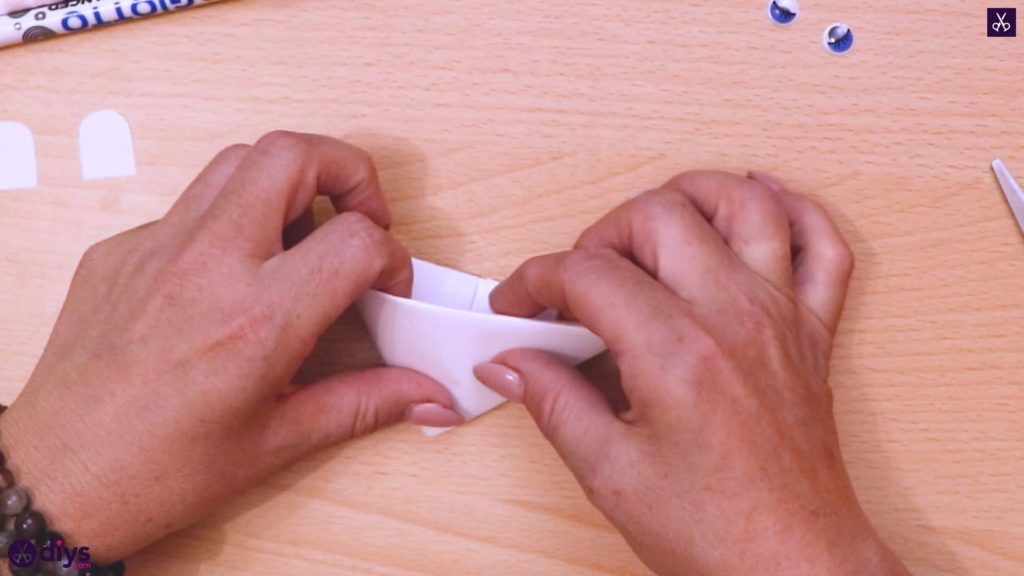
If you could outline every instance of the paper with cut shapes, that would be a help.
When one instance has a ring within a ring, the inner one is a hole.
[[[605,348],[604,341],[585,328],[573,323],[497,315],[491,309],[488,297],[498,282],[415,259],[413,263],[414,275],[412,298],[402,298],[375,291],[370,292],[358,302],[357,306],[384,360],[388,365],[409,368],[434,378],[451,392],[458,410],[467,420],[480,416],[503,403],[504,399],[477,381],[473,374],[474,366],[510,349],[525,348],[549,351],[577,364],[601,353]],[[424,428],[424,433],[433,436],[447,429]]]
[[[38,183],[36,152],[33,134],[28,127],[21,123],[10,121],[0,122],[0,190],[13,190],[37,187]]]
[[[82,121],[79,128],[79,144],[82,176],[85,180],[126,177],[136,175],[136,163],[133,140],[129,125],[122,115],[112,110],[102,110],[86,116]]]

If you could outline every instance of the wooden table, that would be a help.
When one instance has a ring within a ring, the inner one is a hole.
[[[90,243],[160,216],[215,151],[275,128],[322,132],[347,139],[373,152],[397,220],[396,232],[416,256],[499,278],[528,256],[565,248],[588,223],[632,193],[693,167],[769,170],[828,205],[855,248],[859,265],[833,363],[837,415],[850,470],[865,507],[887,539],[918,574],[1022,574],[1024,570],[1024,245],[987,164],[999,156],[1024,177],[1023,39],[986,39],[984,5],[950,1],[919,3],[807,1],[797,24],[785,29],[768,22],[763,2],[473,2],[317,2],[244,0],[1,53],[0,118],[28,123],[37,136],[41,186],[0,196],[0,401],[13,401],[44,346],[77,260]],[[429,441],[407,425],[319,455],[281,474],[207,520],[144,551],[133,561],[133,574],[614,575],[647,573],[619,537],[590,505],[520,407],[507,407],[454,433]],[[104,107],[121,111],[134,127],[140,172],[134,179],[83,182],[78,171],[76,124],[87,113]],[[374,360],[373,347],[343,324],[329,334],[306,371],[315,373]],[[821,31],[835,20],[853,24],[857,40],[851,54],[832,56],[821,45]]]

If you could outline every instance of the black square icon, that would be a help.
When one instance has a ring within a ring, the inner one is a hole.
[[[1016,8],[988,8],[988,22],[987,37],[1016,37]]]

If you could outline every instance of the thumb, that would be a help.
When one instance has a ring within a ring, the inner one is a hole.
[[[403,420],[419,425],[445,427],[461,424],[464,420],[453,408],[454,403],[448,391],[437,382],[416,372],[400,368],[375,368],[337,374],[301,388],[286,397],[276,409],[271,427],[273,437],[290,452],[309,452],[361,436]]]
[[[626,426],[615,414],[606,397],[577,370],[556,356],[545,352],[530,350],[516,350],[502,353],[490,363],[478,365],[473,372],[482,383],[513,402],[523,403],[542,432],[573,472],[582,477],[590,477],[608,457],[609,451],[616,438],[625,432]]]

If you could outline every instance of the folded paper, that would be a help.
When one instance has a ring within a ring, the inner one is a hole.
[[[409,368],[434,378],[451,392],[457,409],[467,420],[480,416],[504,402],[503,398],[481,384],[473,375],[473,368],[507,350],[524,348],[542,350],[558,355],[576,365],[602,352],[606,347],[599,337],[578,324],[535,318],[521,318],[495,314],[489,304],[489,295],[498,282],[415,259],[412,298],[402,298],[372,290],[358,302],[358,308],[384,360],[388,365]],[[426,434],[435,435],[445,430],[424,428]]]

